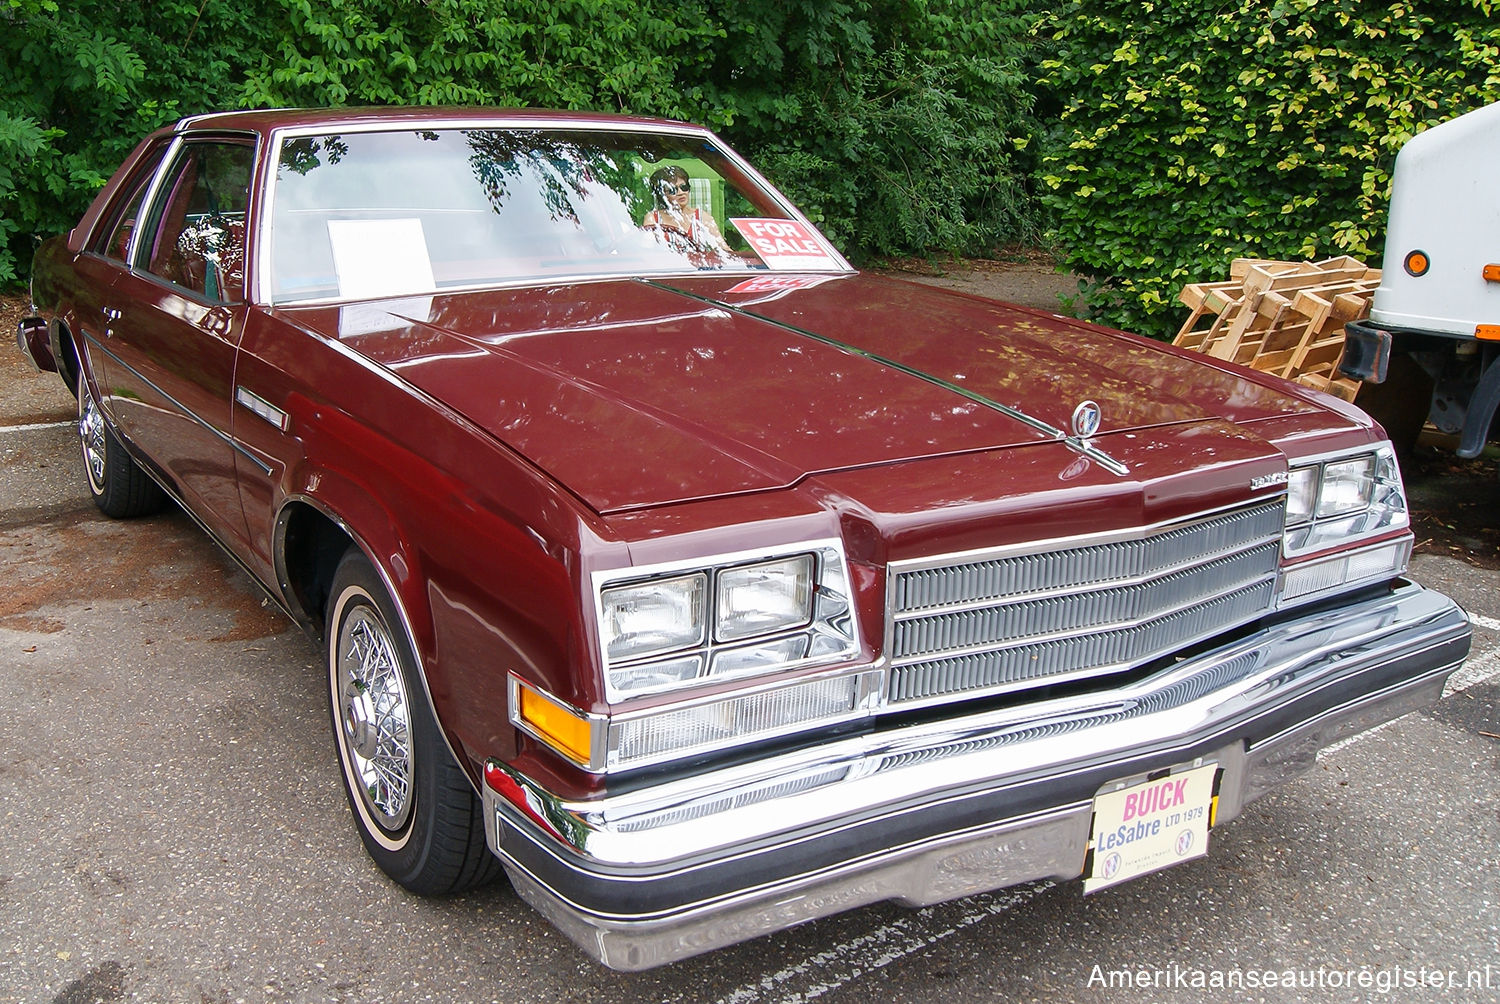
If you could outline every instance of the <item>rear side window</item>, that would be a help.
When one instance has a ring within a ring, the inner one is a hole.
[[[147,155],[136,170],[129,185],[124,188],[125,196],[107,218],[107,224],[99,228],[89,250],[121,262],[128,261],[129,243],[138,221],[145,196],[166,149],[164,143]]]
[[[243,298],[246,213],[255,147],[248,142],[208,141],[186,143],[170,166],[151,206],[148,225],[135,250],[135,265],[164,280],[216,302],[237,302]]]

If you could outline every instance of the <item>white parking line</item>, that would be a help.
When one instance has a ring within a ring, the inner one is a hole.
[[[1450,677],[1444,689],[1443,695],[1444,699],[1475,686],[1489,681],[1500,675],[1500,648],[1493,648],[1469,659],[1462,668]]]
[[[0,434],[16,432],[29,432],[72,427],[75,423],[71,421],[62,421],[60,422],[5,426],[0,426]]]
[[[1022,905],[1054,885],[1048,881],[926,908],[765,976],[753,986],[743,987],[720,999],[716,1004],[754,1004],[761,1001],[773,1001],[777,1004],[804,1004],[937,943],[977,923]],[[960,916],[932,931],[922,927],[940,913],[958,911]],[[811,977],[812,981],[799,986],[800,978]]]
[[[1493,631],[1500,631],[1500,619],[1493,618],[1470,612],[1468,614],[1469,619],[1474,626]]]

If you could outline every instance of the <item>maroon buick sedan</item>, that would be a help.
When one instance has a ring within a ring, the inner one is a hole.
[[[487,109],[239,112],[190,118],[144,139],[71,232],[40,247],[19,347],[77,393],[82,462],[95,502],[112,517],[180,504],[304,630],[323,640],[333,740],[355,826],[369,854],[393,880],[421,894],[460,891],[499,875],[588,954],[614,968],[643,969],[877,900],[925,904],[1041,878],[1081,879],[1084,893],[1198,856],[1248,802],[1310,765],[1321,746],[1433,701],[1469,649],[1469,623],[1453,602],[1404,578],[1412,542],[1402,481],[1385,434],[1359,410],[1291,383],[1069,318],[857,273],[801,213],[708,130],[670,121]]]

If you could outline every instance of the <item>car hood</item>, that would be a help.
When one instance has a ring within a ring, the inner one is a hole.
[[[1096,401],[1104,416],[1096,442],[1107,452],[1111,437],[1157,427],[1226,419],[1239,424],[1317,409],[1311,398],[1273,381],[1254,381],[1139,338],[1032,310],[874,276],[715,276],[611,281],[446,294],[290,311],[300,323],[351,348],[462,415],[539,466],[601,513],[788,486],[817,473],[1054,442],[1081,401]]]

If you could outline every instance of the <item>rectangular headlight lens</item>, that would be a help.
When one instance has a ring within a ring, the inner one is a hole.
[[[620,660],[667,652],[699,645],[705,638],[707,575],[698,573],[669,579],[662,579],[603,590],[601,595],[602,615],[601,628],[605,650],[610,660]]]
[[[696,679],[702,675],[704,663],[703,655],[693,654],[688,656],[628,665],[608,670],[608,680],[613,689],[623,695],[652,692],[670,688]]]
[[[814,560],[810,553],[793,557],[722,570],[718,575],[717,587],[715,639],[719,641],[734,641],[798,627],[811,622]]]
[[[1370,504],[1374,485],[1375,455],[1369,455],[1349,460],[1325,464],[1321,490],[1318,494],[1317,513],[1318,519],[1362,510]]]
[[[1395,453],[1387,443],[1361,455],[1332,458],[1292,470],[1289,483],[1286,525],[1282,549],[1290,563],[1284,570],[1278,603],[1302,601],[1403,572],[1412,547],[1410,534],[1387,545],[1353,551],[1372,538],[1409,530],[1409,516]],[[1343,552],[1312,561],[1298,561],[1306,555],[1337,550]]]
[[[1292,469],[1289,473],[1286,521],[1289,526],[1306,522],[1311,518],[1317,495],[1320,467],[1312,466]]]

